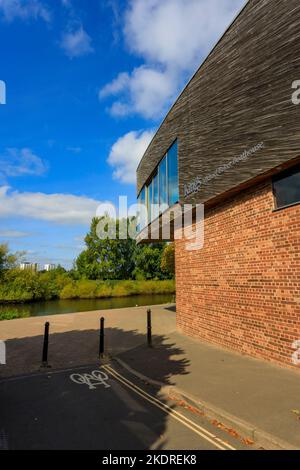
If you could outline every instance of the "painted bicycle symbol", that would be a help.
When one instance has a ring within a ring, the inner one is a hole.
[[[84,384],[88,386],[90,390],[96,389],[96,386],[101,385],[102,385],[106,388],[110,388],[110,386],[107,382],[109,379],[108,375],[104,372],[102,371],[96,370],[88,374],[89,373],[83,374],[73,374],[69,377],[74,383],[82,385]]]

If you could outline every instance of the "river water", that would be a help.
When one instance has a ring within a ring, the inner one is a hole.
[[[9,310],[14,311],[23,312],[28,316],[41,316],[72,313],[78,312],[109,309],[142,306],[147,306],[159,304],[170,303],[174,302],[174,296],[169,294],[163,294],[157,295],[152,294],[148,295],[141,295],[126,297],[122,297],[99,299],[86,299],[64,300],[55,300],[22,304],[0,305],[0,312]]]

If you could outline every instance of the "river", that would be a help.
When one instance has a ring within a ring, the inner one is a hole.
[[[87,299],[61,300],[41,301],[32,303],[22,304],[0,305],[0,312],[9,310],[13,311],[24,312],[28,316],[45,316],[59,314],[63,314],[79,312],[120,308],[140,306],[145,306],[158,304],[171,303],[174,301],[174,295],[166,294],[155,295],[154,293],[149,295],[140,295],[125,297],[120,297],[100,299]]]

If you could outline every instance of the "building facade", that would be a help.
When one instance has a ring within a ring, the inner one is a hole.
[[[140,241],[158,220],[161,228],[163,215],[178,203],[182,206],[204,204],[204,246],[196,250],[187,250],[185,238],[175,240],[177,297],[177,325],[186,334],[244,353],[295,367],[300,365],[300,99],[300,57],[298,52],[300,40],[300,6],[299,1],[249,0],[245,6],[187,85],[167,115],[145,153],[137,169],[137,194],[140,202],[160,205],[140,220]],[[156,239],[166,239],[159,229]],[[169,239],[175,238],[172,232]]]
[[[19,266],[20,270],[25,270],[38,271],[38,263],[24,262],[22,264],[21,262]]]
[[[54,264],[45,264],[44,266],[44,270],[48,272],[56,269],[56,265]]]

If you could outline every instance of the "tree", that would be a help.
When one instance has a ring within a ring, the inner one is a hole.
[[[161,265],[161,260],[162,254],[164,247],[164,243],[157,243],[153,244],[142,244],[137,246],[135,252],[134,260],[135,264],[135,268],[134,273],[136,279],[162,279],[166,278],[165,274],[162,272]]]
[[[174,277],[175,273],[175,248],[174,243],[172,243],[166,245],[163,251],[161,261],[161,268],[163,272],[168,274]]]
[[[120,221],[111,219],[107,216],[99,218],[93,218],[91,225],[90,230],[85,239],[86,249],[78,257],[75,264],[80,276],[90,279],[114,280],[121,279],[130,279],[132,276],[134,265],[133,257],[135,249],[135,241],[129,238],[124,240],[120,238]],[[99,226],[104,226],[104,231],[107,235],[107,238],[99,238]],[[115,238],[111,239],[110,234],[112,236],[111,229],[115,225]],[[129,225],[129,219],[124,223]]]
[[[7,244],[0,244],[0,273],[15,266],[15,264],[18,258],[18,254],[13,254],[9,253],[9,249]]]

